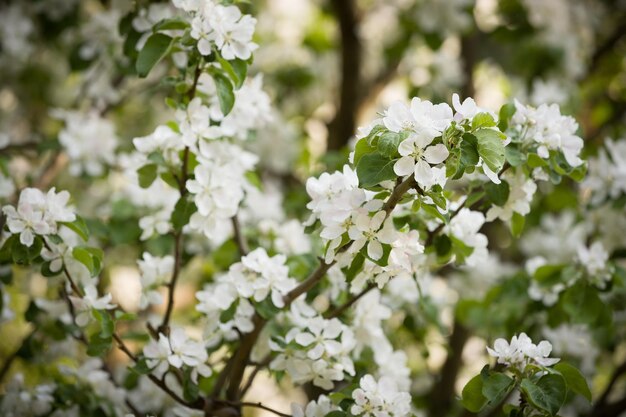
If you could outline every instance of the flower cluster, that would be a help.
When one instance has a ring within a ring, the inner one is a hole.
[[[517,101],[515,102],[516,112],[513,117],[513,122],[520,136],[519,140],[523,141],[527,140],[534,141],[537,145],[537,154],[544,159],[550,158],[549,150],[556,150],[561,151],[567,162],[572,167],[577,167],[583,163],[579,156],[583,146],[583,140],[577,135],[578,125],[574,118],[562,115],[557,104],[548,105],[544,103],[537,108],[524,105]]]
[[[210,1],[200,2],[192,0],[175,0],[174,3],[176,7],[191,13],[193,17],[191,23],[192,28],[191,35],[194,39],[198,40],[197,45],[198,51],[203,55],[211,55],[214,45],[226,60],[231,60],[236,58],[246,60],[250,58],[253,51],[259,46],[252,42],[252,38],[257,20],[249,15],[243,15],[237,6],[224,6]]]
[[[411,398],[410,394],[399,390],[396,384],[392,379],[385,377],[376,380],[373,376],[368,374],[362,377],[359,382],[360,387],[354,390],[352,394],[355,403],[350,409],[351,414],[356,416],[373,417],[400,417],[409,416],[411,412]]]
[[[26,246],[30,247],[33,243],[37,235],[41,236],[50,235],[57,233],[59,222],[73,222],[76,218],[72,207],[67,206],[71,195],[66,191],[56,192],[54,187],[45,194],[39,190],[34,188],[25,188],[20,194],[19,200],[16,208],[10,205],[3,207],[3,211],[7,218],[7,226],[11,234],[19,234],[21,243]]]
[[[270,364],[270,369],[277,371],[285,371],[296,384],[311,382],[315,385],[324,389],[333,389],[334,382],[344,380],[346,374],[351,375],[355,374],[354,364],[350,355],[355,345],[354,334],[350,328],[337,319],[325,319],[317,314],[311,307],[301,302],[292,303],[290,318],[293,326],[284,338],[276,338],[270,341],[270,348],[278,354]]]
[[[147,365],[154,370],[157,375],[161,376],[168,370],[170,366],[180,369],[184,366],[189,366],[193,371],[194,379],[199,375],[206,376],[210,376],[212,372],[210,368],[205,364],[208,358],[207,350],[202,343],[189,338],[184,329],[180,328],[171,328],[169,337],[163,334],[159,334],[158,340],[152,340],[144,347],[143,351],[144,355],[147,360]]]
[[[495,341],[493,349],[488,347],[487,350],[490,355],[497,358],[497,362],[516,369],[523,372],[527,365],[532,364],[545,367],[551,366],[557,363],[561,359],[555,358],[549,358],[552,348],[551,343],[545,340],[536,345],[532,341],[525,333],[521,333],[512,337],[510,343],[504,339],[500,338]]]
[[[103,117],[96,111],[86,112],[63,110],[56,110],[51,114],[65,122],[65,126],[59,134],[59,141],[67,153],[71,161],[69,170],[71,174],[77,176],[83,173],[94,176],[103,174],[106,166],[111,165],[115,159],[115,152],[118,141],[113,123]]]
[[[142,288],[142,293],[140,303],[140,308],[144,309],[151,305],[156,305],[161,304],[163,300],[159,288],[171,278],[174,268],[174,258],[170,255],[163,257],[154,257],[150,253],[144,252],[143,259],[138,261],[138,264],[141,274],[140,280]]]

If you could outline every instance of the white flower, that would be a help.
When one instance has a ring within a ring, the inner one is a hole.
[[[198,39],[198,50],[203,55],[209,55],[211,51],[211,44],[214,43],[225,60],[232,60],[236,58],[246,60],[250,58],[252,52],[259,46],[252,42],[252,38],[257,20],[249,15],[243,15],[236,6],[228,6],[216,5],[212,2],[207,2],[201,7],[193,7],[199,11],[192,21],[192,28],[191,35],[194,39]]]
[[[81,298],[74,296],[69,297],[77,311],[76,318],[76,324],[80,326],[86,326],[90,321],[92,317],[91,312],[94,310],[105,310],[114,309],[117,305],[109,303],[112,298],[111,294],[107,294],[101,297],[98,297],[98,291],[94,285],[89,285],[84,288],[84,296]]]
[[[12,179],[9,177],[4,175],[4,174],[0,169],[0,198],[7,198],[12,195],[15,191],[15,186]]]
[[[308,403],[304,409],[298,404],[292,403],[291,408],[293,417],[324,417],[332,411],[340,409],[331,402],[330,398],[325,395],[320,395],[317,400],[313,400]]]
[[[377,381],[373,376],[368,374],[360,379],[360,387],[354,390],[352,394],[355,403],[350,410],[351,414],[358,416],[371,417],[393,417],[408,416],[411,411],[411,398],[410,393],[399,391],[397,385],[394,380],[388,377],[382,377]]]
[[[210,111],[208,107],[204,105],[198,96],[189,102],[186,109],[182,110],[182,109],[177,110],[175,115],[177,120],[182,138],[182,143],[187,146],[193,149],[197,149],[197,144],[199,139],[209,135],[210,115]]]
[[[72,175],[77,176],[83,173],[94,176],[101,175],[106,167],[114,162],[118,139],[115,133],[115,128],[112,122],[104,118],[96,111],[86,112],[62,110],[54,110],[52,116],[65,121],[65,127],[59,134],[59,141],[66,151],[71,161],[69,170]]]
[[[307,330],[297,334],[294,340],[301,345],[307,347],[307,355],[310,359],[315,360],[319,359],[325,354],[333,356],[341,351],[341,343],[336,340],[343,331],[343,324],[337,319],[325,320],[321,317],[317,317],[308,322]]]
[[[234,284],[240,296],[244,298],[249,298],[253,297],[258,302],[263,301],[271,292],[271,298],[274,305],[280,308],[284,306],[283,297],[292,289],[296,286],[296,281],[288,276],[289,271],[285,264],[286,258],[284,255],[268,256],[264,248],[258,248],[242,258],[240,263],[233,264],[229,270],[227,279]]]
[[[479,232],[485,221],[485,216],[480,212],[471,210],[467,208],[463,208],[451,219],[447,229],[449,232],[468,246],[473,247],[473,252],[466,260],[467,265],[474,266],[486,259],[488,255],[487,247],[488,241],[486,236]]]
[[[578,248],[577,255],[578,261],[584,266],[593,282],[596,282],[602,289],[611,278],[607,263],[609,259],[609,253],[604,248],[603,244],[600,242],[595,242],[588,248],[582,245]]]
[[[155,372],[160,375],[164,373],[170,365],[176,368],[181,368],[185,365],[193,368],[199,375],[208,376],[211,374],[211,370],[205,363],[208,359],[207,351],[202,343],[189,338],[183,328],[172,328],[168,337],[161,333],[158,342],[153,340],[149,344],[145,346],[143,351],[149,367],[156,367]]]
[[[54,402],[54,398],[53,394],[56,387],[52,384],[46,384],[38,385],[31,389],[24,388],[24,379],[22,374],[18,372],[7,385],[4,393],[2,402],[0,402],[0,414],[9,417],[31,417],[47,415],[51,412]]]
[[[170,255],[163,257],[155,257],[147,252],[143,252],[143,259],[138,261],[138,265],[141,273],[141,279],[142,293],[140,301],[140,308],[145,308],[152,304],[162,304],[162,297],[157,288],[170,280],[172,275],[174,267],[174,258]]]
[[[166,161],[174,165],[180,164],[180,158],[178,152],[184,149],[185,143],[179,134],[166,125],[157,126],[157,127],[153,133],[147,136],[134,138],[133,143],[136,149],[144,155],[148,155],[153,152],[158,151],[162,153]],[[188,127],[186,123],[184,127]]]
[[[530,213],[530,202],[538,186],[531,180],[526,178],[523,172],[513,173],[507,171],[503,176],[509,184],[509,196],[503,207],[493,205],[488,211],[485,218],[488,222],[492,221],[496,218],[506,221],[510,220],[514,212],[523,215]]]
[[[487,346],[487,350],[490,355],[497,358],[497,363],[515,367],[522,371],[528,364],[533,363],[538,365],[547,367],[553,365],[560,360],[556,358],[548,358],[552,349],[551,343],[543,341],[537,345],[533,344],[531,339],[523,332],[518,336],[513,336],[510,343],[504,339],[500,338],[495,341],[493,350]]]
[[[413,98],[411,102],[410,108],[401,102],[396,102],[392,104],[386,112],[383,121],[385,127],[394,132],[399,132],[406,131],[410,132],[410,138],[417,137],[428,144],[436,137],[440,135],[449,125],[453,117],[451,108],[447,104],[443,103],[435,105],[428,101],[417,98]]]
[[[417,182],[420,186],[427,189],[436,184],[445,185],[445,176],[443,183],[433,170],[431,164],[436,165],[444,161],[450,153],[444,144],[438,144],[429,146],[434,138],[427,136],[415,136],[407,139],[400,143],[398,151],[402,156],[394,165],[394,171],[398,176],[414,175]]]
[[[17,211],[13,206],[7,206],[3,207],[3,211],[7,218],[6,224],[11,234],[20,234],[20,242],[24,245],[29,247],[33,244],[35,235],[46,235],[54,232],[45,218],[45,207],[46,203],[44,194],[39,190],[32,188],[26,188],[21,192],[17,207]]]
[[[375,215],[370,217],[368,213],[361,213],[357,215],[353,226],[351,226],[348,232],[351,239],[354,241],[350,248],[350,253],[357,253],[361,248],[367,244],[367,253],[370,258],[377,260],[381,258],[383,254],[383,248],[382,243],[391,243],[393,237],[391,229],[393,227],[390,221],[382,230],[381,227],[387,216],[386,211],[378,211]]]
[[[471,119],[479,113],[488,112],[488,111],[477,106],[475,102],[472,98],[468,97],[461,104],[459,96],[457,93],[454,93],[452,97],[453,107],[456,112],[453,120],[459,121],[465,119]]]
[[[560,150],[570,166],[577,167],[583,163],[579,156],[584,144],[582,139],[575,134],[578,129],[578,124],[573,117],[562,115],[557,104],[548,105],[544,103],[535,109],[529,106],[525,106],[516,100],[515,102],[516,110],[512,120],[516,127],[520,132],[524,132],[524,137],[534,141],[538,144],[537,153],[543,158],[549,158],[549,150]]]
[[[143,230],[139,240],[146,240],[153,236],[154,234],[163,235],[169,232],[170,226],[171,210],[167,207],[166,209],[160,210],[150,215],[143,216],[139,220],[139,227]]]

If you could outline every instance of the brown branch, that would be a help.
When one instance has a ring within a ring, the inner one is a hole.
[[[335,318],[339,316],[349,308],[353,306],[356,302],[372,290],[377,287],[376,282],[370,282],[362,291],[352,297],[342,305],[328,312],[324,316],[328,319]]]
[[[429,395],[429,415],[446,415],[454,403],[454,392],[456,379],[459,371],[463,364],[462,357],[462,353],[469,336],[467,329],[456,320],[449,340],[449,349],[447,357],[440,374],[440,378],[433,386]]]
[[[235,240],[241,256],[246,256],[249,252],[248,244],[246,240],[241,229],[241,225],[237,215],[236,215],[231,218],[233,229]]]
[[[339,90],[339,102],[335,116],[329,125],[328,150],[338,150],[344,147],[354,133],[356,125],[356,115],[359,101],[361,73],[362,47],[358,35],[358,20],[355,0],[331,0],[331,4],[335,12],[338,21],[341,37],[341,78]]]

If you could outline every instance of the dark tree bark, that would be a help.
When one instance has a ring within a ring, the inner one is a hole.
[[[355,0],[331,0],[339,25],[341,37],[341,75],[339,91],[339,99],[335,116],[329,125],[328,150],[338,150],[344,147],[355,132],[356,124],[356,116],[359,103],[359,92],[361,85],[361,72],[362,50],[361,43],[358,36],[358,21]]]

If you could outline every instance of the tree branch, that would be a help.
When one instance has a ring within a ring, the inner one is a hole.
[[[231,218],[233,228],[234,236],[241,256],[246,256],[249,252],[248,244],[246,240],[241,229],[241,225],[237,215],[236,215]]]
[[[345,146],[355,131],[357,109],[359,104],[359,98],[361,79],[362,46],[358,36],[358,21],[355,0],[331,0],[331,4],[335,12],[339,25],[341,37],[341,83],[339,89],[340,95],[336,115],[329,125],[328,150],[339,150]]]

